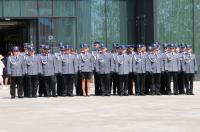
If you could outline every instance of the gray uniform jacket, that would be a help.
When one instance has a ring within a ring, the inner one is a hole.
[[[113,72],[114,66],[112,55],[111,53],[105,53],[103,54],[98,54],[96,60],[96,71],[100,74],[111,74],[109,73]]]
[[[166,65],[167,61],[166,62],[167,58],[167,53],[169,52],[162,52],[161,54],[163,63],[164,71],[166,71],[166,69],[167,63]]]
[[[26,69],[25,67],[26,71],[26,74],[29,75],[37,75],[42,73],[42,66],[40,62],[40,57],[37,55],[31,56],[27,55],[23,57],[25,57],[25,65]]]
[[[195,55],[193,54],[186,53],[183,55],[182,68],[185,73],[194,73],[198,71],[198,67]]]
[[[47,76],[52,76],[56,74],[54,73],[58,73],[58,65],[56,59],[56,57],[52,54],[51,54],[46,55],[48,56],[40,55],[40,60],[42,67],[42,75]]]
[[[115,72],[117,72],[116,68],[117,58],[117,53],[115,52],[113,53],[112,53],[113,65],[114,63],[113,72],[117,73]]]
[[[94,70],[94,58],[91,53],[83,53],[79,54],[79,71],[82,72],[93,72]]]
[[[56,53],[54,54],[56,58],[56,62],[58,69],[58,73],[61,73],[62,71],[62,62],[61,57],[62,53]]]
[[[165,70],[171,72],[179,72],[181,70],[181,66],[180,61],[181,63],[181,59],[179,55],[180,54],[178,54],[174,52],[168,52],[170,53],[166,53],[165,64]]]
[[[123,54],[118,54],[116,57],[116,65],[115,63],[116,68],[116,72],[120,75],[126,75],[130,73],[131,71],[132,73],[132,58],[128,55],[125,53]]]
[[[156,54],[154,53],[150,53],[149,55],[148,53],[147,61],[148,59],[150,66],[151,64],[150,68],[151,66],[151,73],[162,73],[160,72],[164,71],[163,59],[161,54],[157,53]]]
[[[147,54],[145,53],[138,53],[138,52],[134,54],[132,60],[133,60],[132,63],[133,61],[132,65],[133,69],[132,67],[134,73],[143,73],[150,72],[151,70],[151,65],[150,65],[148,60],[147,59]]]
[[[62,66],[62,72],[60,73],[65,74],[76,74],[78,71],[78,63],[76,55],[70,54],[63,54],[62,56],[61,54]]]
[[[24,61],[24,56],[20,56],[22,55],[18,56],[9,56],[7,62],[7,73],[8,75],[14,77],[18,77],[19,75],[19,77],[24,75],[26,70],[25,64]]]

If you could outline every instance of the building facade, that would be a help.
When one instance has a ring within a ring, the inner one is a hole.
[[[67,43],[71,45],[75,48],[79,48],[80,43],[86,43],[90,44],[92,49],[92,44],[94,40],[99,40],[111,47],[112,43],[131,44],[143,43],[148,45],[158,40],[161,44],[165,42],[174,43],[188,43],[193,45],[197,58],[200,57],[199,44],[200,39],[199,35],[200,31],[200,24],[198,21],[200,18],[200,0],[0,0],[0,52],[5,54],[13,44],[20,45],[25,42],[32,42],[37,47],[43,43],[51,45],[54,51],[58,50],[57,46],[59,42]],[[199,74],[196,78],[200,79]]]

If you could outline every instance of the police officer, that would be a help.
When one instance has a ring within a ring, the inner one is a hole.
[[[145,92],[144,91],[145,95],[149,95],[151,87],[150,89],[150,86],[152,85],[148,85],[152,82],[150,81],[151,79],[151,73],[148,71],[146,71],[145,76],[145,84],[144,82]],[[143,55],[147,57],[148,53],[147,48],[144,44],[142,44],[142,48],[141,48]],[[153,47],[149,46],[151,47],[147,47],[151,49]]]
[[[59,47],[60,51],[56,53],[54,53],[54,54],[56,58],[56,62],[58,63],[56,63],[58,66],[58,73],[56,74],[57,86],[57,94],[58,96],[62,96],[63,95],[63,91],[64,87],[63,88],[64,84],[63,86],[62,74],[61,73],[62,69],[60,68],[62,68],[62,64],[61,55],[63,54],[64,50],[65,50],[64,45],[61,41],[59,44]]]
[[[23,85],[24,97],[28,97],[29,96],[28,93],[28,80],[27,75],[24,75],[23,78]],[[23,46],[23,52],[21,52],[21,54],[23,57],[24,59],[25,57],[28,53],[28,49],[31,45],[28,43],[24,43]]]
[[[126,45],[120,45],[119,48],[120,48],[119,53],[116,58],[116,70],[119,78],[118,79],[119,82],[118,83],[119,86],[118,86],[120,90],[120,96],[128,96],[128,75],[131,71],[132,73],[132,62],[131,58],[126,52],[126,47],[127,49]]]
[[[47,45],[45,45],[43,54],[40,57],[42,68],[43,73],[42,74],[44,77],[45,94],[45,97],[51,97],[49,96],[56,97],[57,97],[56,93],[56,89],[55,87],[56,83],[56,79],[55,74],[58,73],[58,67],[57,63],[56,58],[53,54],[50,54],[50,47]]]
[[[23,75],[24,75],[26,70],[25,67],[24,60],[23,56],[20,55],[19,47],[15,46],[12,48],[13,56],[9,56],[8,58],[7,65],[7,72],[10,77],[11,80],[10,89],[11,98],[14,99],[16,95],[16,89],[17,87],[18,94],[18,98],[23,98]]]
[[[181,68],[178,74],[178,86],[179,94],[185,94],[185,74],[182,68],[182,66],[183,62],[182,64],[183,59],[183,55],[187,52],[185,51],[186,49],[186,44],[180,44],[176,50],[178,53],[180,58],[181,64]]]
[[[137,46],[137,51],[133,57],[133,63],[132,68],[133,66],[133,72],[134,72],[136,77],[134,78],[136,78],[135,83],[135,90],[136,96],[142,95],[143,97],[145,94],[145,82],[146,72],[150,70],[150,64],[148,64],[147,57],[147,56],[143,51],[143,45],[139,44]]]
[[[173,79],[173,91],[174,95],[178,95],[179,94],[178,91],[177,77],[179,70],[180,72],[180,67],[181,67],[179,55],[175,52],[175,46],[174,44],[170,44],[169,46],[170,50],[169,51],[166,55],[165,66],[166,69],[164,69],[168,72],[167,79],[167,92],[170,96],[171,92],[171,79]]]
[[[100,80],[100,84],[102,92],[102,96],[109,96],[111,95],[110,90],[111,92],[110,87],[110,74],[113,70],[114,66],[112,55],[111,53],[107,53],[107,48],[105,44],[101,44],[100,53],[101,54],[97,54],[96,63],[96,70],[98,73]]]
[[[29,98],[33,97],[36,98],[37,96],[38,80],[38,74],[41,74],[42,73],[42,69],[39,56],[38,57],[35,53],[35,48],[33,47],[29,47],[28,49],[28,53],[25,57],[25,64],[27,71],[26,70],[27,80],[27,84],[28,96]]]
[[[82,86],[83,96],[90,96],[90,82],[92,74],[92,73],[94,70],[94,58],[90,52],[89,54],[89,48],[87,44],[83,44],[79,47],[81,47],[81,50],[79,62],[79,71],[81,72]],[[87,85],[87,90],[86,88]]]
[[[161,72],[164,71],[162,56],[162,55],[158,53],[159,49],[159,46],[157,44],[153,44],[152,47],[152,49],[153,47],[152,52],[151,51],[148,55],[147,61],[148,59],[149,63],[151,66],[150,65],[151,71],[151,76],[150,78],[151,82],[151,86],[150,95],[161,95],[160,89],[161,83]]]
[[[75,74],[75,80],[74,78],[75,82],[76,94],[78,96],[82,96],[83,91],[82,90],[82,85],[81,72],[78,70],[77,74]],[[80,57],[78,53],[77,50],[73,49],[71,49],[71,54],[73,54],[76,58],[77,63],[78,61],[77,65],[78,63],[79,65],[79,61]]]
[[[44,80],[42,79],[44,79],[42,74],[39,74],[39,87],[38,94],[39,92],[39,97],[42,97],[45,93],[45,88],[44,90],[45,85],[44,84]],[[38,53],[39,59],[42,54],[43,56],[45,44],[41,44],[39,47],[39,55]]]
[[[164,69],[167,69],[165,67],[166,65],[165,64],[166,62],[165,61],[167,56],[166,55],[169,51],[169,46],[167,45],[170,45],[166,43],[164,44],[163,45],[163,52],[161,53],[162,57],[163,64],[164,70],[163,72],[162,70],[161,77],[161,94],[163,95],[170,94],[171,93],[168,89],[167,91],[167,78],[168,72]],[[169,91],[169,93],[167,92]]]
[[[190,45],[186,45],[186,52],[183,56],[182,66],[183,70],[183,71],[185,74],[185,80],[186,94],[189,95],[194,95],[193,90],[193,84],[194,76],[197,72],[198,71],[198,67],[196,59],[195,54],[192,53],[192,46]]]
[[[151,76],[152,78],[152,72],[146,72],[145,77],[145,94],[148,95],[152,93],[150,92],[152,89],[153,85],[150,84],[152,84],[151,80],[152,82]],[[149,45],[147,49],[148,49],[147,52],[146,56],[147,54],[147,61],[150,61],[148,59],[148,55],[152,54],[153,50],[153,49],[152,45]]]
[[[133,87],[134,77],[135,77],[133,72],[130,72],[128,76],[128,94],[130,95],[134,95],[133,91]],[[127,48],[127,53],[130,57],[132,60],[134,53],[135,55],[134,49],[134,45],[127,45],[128,49]]]
[[[118,75],[116,70],[116,66],[114,66],[113,72],[111,74],[111,83],[110,81],[113,93],[113,95],[116,95],[116,93],[119,94],[118,81]],[[112,56],[112,57],[114,65],[116,65],[117,61],[116,62],[117,57],[116,59],[118,52],[118,50],[117,52],[119,45],[120,44],[113,44],[112,47],[113,45]]]
[[[64,87],[63,96],[71,96],[72,98],[73,94],[73,87],[75,76],[76,73],[77,75],[78,67],[78,61],[76,60],[76,56],[72,54],[71,55],[70,47],[71,49],[70,45],[65,45],[65,49],[64,54],[61,55],[62,65],[62,71],[63,83]]]
[[[95,68],[94,71],[94,77],[95,91],[95,95],[101,95],[102,93],[99,81],[99,77],[98,72],[97,73]],[[94,66],[95,66],[97,55],[98,54],[99,54],[100,45],[101,45],[100,41],[96,40],[93,45],[94,47],[93,51],[91,52],[93,57],[94,57]]]

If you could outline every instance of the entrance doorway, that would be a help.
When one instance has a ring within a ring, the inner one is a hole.
[[[7,55],[7,53],[11,50],[12,46],[16,45],[20,47],[21,48],[23,47],[23,43],[28,42],[29,28],[29,26],[30,20],[10,20],[8,21],[4,20],[0,20],[0,54]]]

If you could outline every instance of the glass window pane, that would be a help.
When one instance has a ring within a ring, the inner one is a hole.
[[[39,41],[41,45],[41,43],[50,44],[54,52],[58,51],[58,44],[59,42],[68,43],[74,47],[75,47],[76,41],[76,22],[74,18],[43,18],[39,19]],[[48,36],[51,35],[53,36],[53,40],[51,42],[48,40]]]
[[[2,0],[0,0],[0,17],[2,17],[2,8],[3,10]]]
[[[103,43],[107,43],[110,48],[112,43],[122,43],[126,44],[128,40],[128,28],[127,4],[127,0],[79,0],[77,6],[78,4],[78,10],[77,15],[78,13],[77,22],[77,31],[78,29],[77,36],[78,41],[77,39],[78,44],[85,42],[91,44],[92,44],[93,41],[98,39],[99,40]]]
[[[76,25],[75,21],[76,22],[74,18],[55,18],[57,19],[52,19],[52,31],[53,37],[54,35],[57,43],[54,43],[54,47],[57,48],[58,48],[58,42],[61,42],[69,44],[73,47],[76,48],[75,46],[76,44]]]
[[[53,16],[75,16],[75,7],[76,1],[74,0],[54,0],[53,3]]]
[[[45,43],[43,44],[48,43],[49,43],[48,38],[49,35],[52,35],[52,20],[47,18],[42,18],[40,19],[39,20],[39,40],[40,44]]]
[[[13,16],[14,17],[20,16],[20,1],[18,0],[3,0],[3,10],[4,16],[9,17]]]
[[[158,36],[158,41],[160,41],[162,43],[166,42],[179,43],[192,43],[193,30],[192,25],[193,25],[192,10],[192,0],[166,0],[158,0],[157,3],[157,24],[158,30],[157,32]]]
[[[92,4],[91,2],[91,36],[92,34],[91,39],[91,41],[98,40],[99,40],[104,43],[106,42],[106,29],[105,12],[105,0],[91,0]]]
[[[52,0],[39,0],[38,3],[39,12],[39,16],[52,16]]]
[[[89,0],[79,0],[77,6],[78,4],[78,10],[77,15],[78,13],[77,22],[77,45],[78,43],[77,47],[79,48],[79,45],[82,43],[89,43],[87,44],[91,43],[91,1]]]
[[[33,16],[37,16],[37,1],[35,0],[22,0],[21,3],[21,16],[30,16],[28,17]]]
[[[198,0],[194,0],[194,6],[195,4],[194,9],[194,48],[193,48],[197,59],[198,58],[200,58],[200,36],[199,38],[200,34],[200,21],[199,23],[200,19],[200,12],[199,14],[200,10],[200,1]],[[196,74],[196,79],[199,80],[200,80],[200,73],[198,72],[197,76]],[[198,69],[200,66],[200,62],[198,62]],[[196,60],[198,61],[200,59]]]
[[[106,6],[107,10],[107,13],[106,11],[107,19],[107,41],[108,39],[107,43],[109,44],[116,43],[120,43],[120,7],[119,0],[114,1],[110,0],[106,2],[107,8]]]

